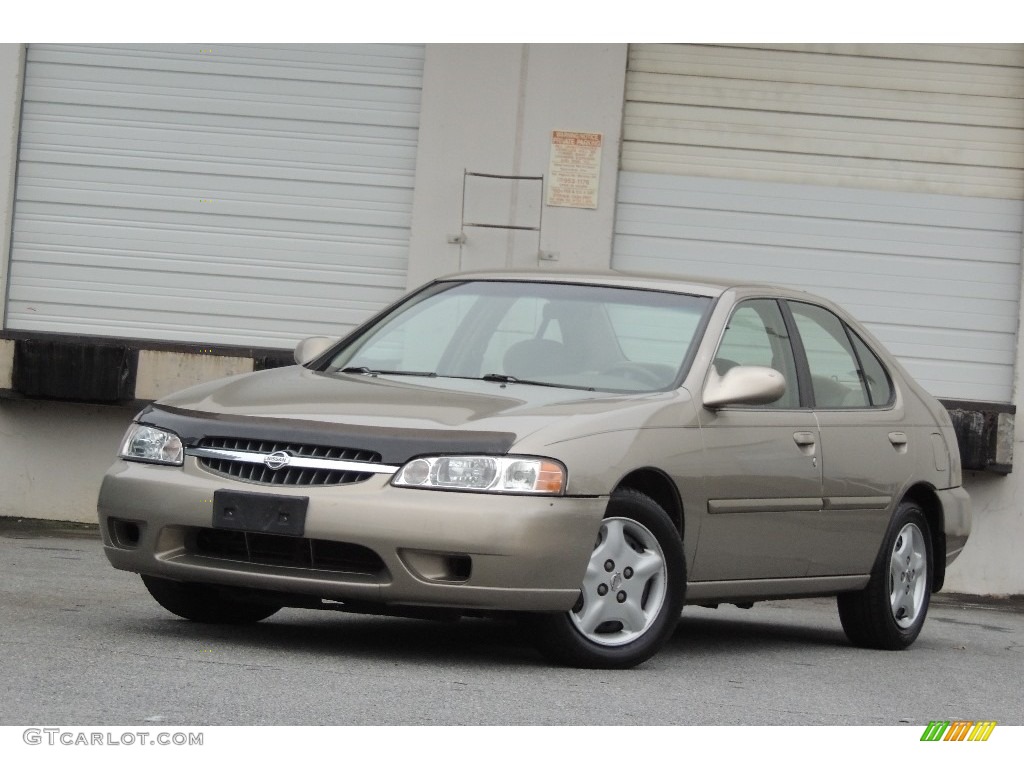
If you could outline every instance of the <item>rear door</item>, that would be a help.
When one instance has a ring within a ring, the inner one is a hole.
[[[820,455],[823,478],[823,510],[810,533],[812,540],[807,552],[810,558],[808,575],[860,574],[869,572],[885,530],[894,497],[912,471],[910,445],[915,436],[904,424],[904,409],[897,399],[892,382],[881,360],[853,330],[828,309],[811,303],[788,301],[810,374],[815,415],[820,432]]]

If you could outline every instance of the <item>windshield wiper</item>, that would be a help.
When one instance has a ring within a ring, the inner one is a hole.
[[[340,373],[370,375],[394,375],[407,376],[430,377],[437,377],[437,373],[429,371],[414,371],[396,370],[372,369],[365,366],[353,366],[341,369]]]
[[[519,378],[511,375],[494,373],[489,373],[482,376],[481,380],[485,381],[505,383],[514,383],[537,386],[594,391],[594,387],[579,386]]]
[[[536,386],[592,391],[596,391],[594,387],[581,386],[526,379],[504,374],[490,373],[478,378],[484,381],[504,383],[513,383]],[[365,366],[350,366],[340,370],[339,373],[376,376],[381,375],[412,376],[420,377],[437,378],[439,374],[432,371],[417,371],[372,369]],[[452,378],[473,379],[477,377],[463,376],[447,376],[443,378]]]

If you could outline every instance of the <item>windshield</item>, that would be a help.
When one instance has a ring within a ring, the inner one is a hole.
[[[711,300],[705,297],[636,289],[560,283],[483,281],[439,283],[413,296],[355,337],[330,361],[327,371],[369,375],[402,375],[484,379],[601,391],[638,392],[666,389],[676,381]]]

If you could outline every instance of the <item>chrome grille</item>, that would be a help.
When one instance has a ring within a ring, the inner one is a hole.
[[[198,449],[190,449],[185,452],[196,456],[200,466],[209,472],[247,482],[269,485],[317,486],[350,484],[365,481],[376,473],[393,472],[395,468],[380,466],[381,454],[372,451],[317,445],[289,443],[241,438],[209,437],[199,442]],[[315,463],[317,467],[289,466],[273,469],[264,462],[267,456],[284,453],[291,459],[312,460],[305,463]],[[210,455],[217,451],[230,452],[233,456]],[[211,449],[210,454],[204,455],[204,449]],[[367,464],[364,470],[358,464]]]

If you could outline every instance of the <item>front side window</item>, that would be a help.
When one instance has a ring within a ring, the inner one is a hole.
[[[782,397],[764,407],[789,409],[799,407],[799,393],[794,355],[785,323],[777,302],[769,299],[745,301],[734,312],[725,331],[713,365],[720,375],[724,375],[728,370],[739,365],[762,366],[772,368],[782,373],[786,381],[786,390]]]
[[[617,287],[524,281],[442,282],[416,295],[376,321],[336,353],[326,371],[462,378],[506,378],[572,388],[627,392],[653,391],[670,387],[681,374],[712,301],[708,297]]]

